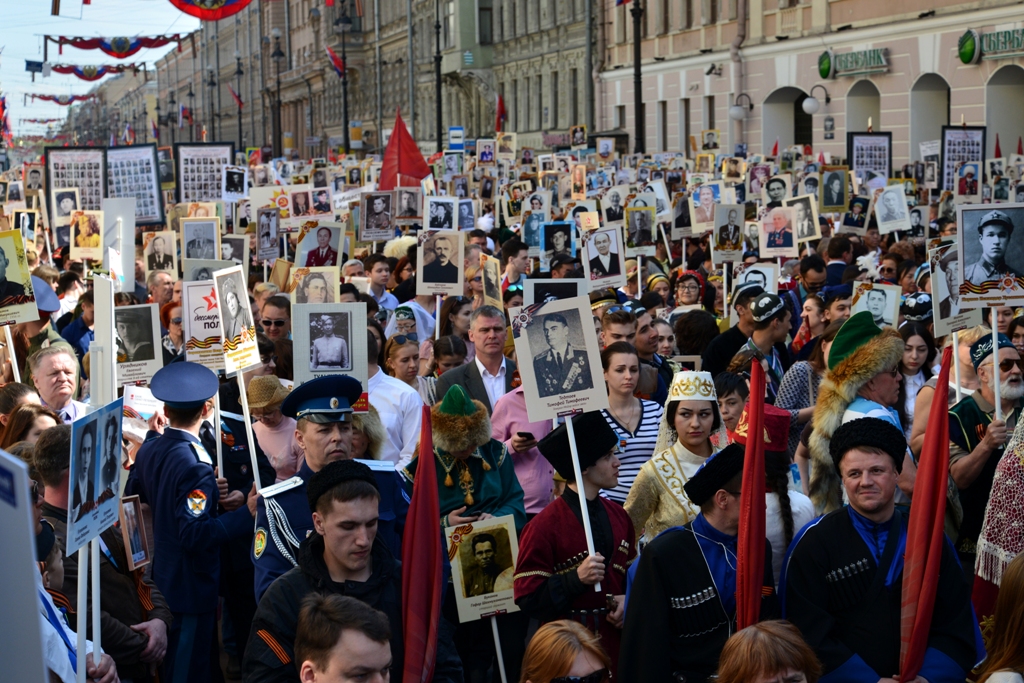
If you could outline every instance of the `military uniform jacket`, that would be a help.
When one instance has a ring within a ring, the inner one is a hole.
[[[822,682],[837,681],[876,683],[882,677],[891,677],[899,671],[903,543],[906,525],[899,511],[886,525],[889,529],[879,562],[856,529],[849,508],[834,511],[807,526],[793,542],[781,581],[785,610],[784,617],[796,625],[823,665]],[[937,595],[926,654],[920,675],[932,683],[962,682],[976,662],[973,613],[967,583],[950,544],[944,542]]]
[[[704,683],[717,670],[720,653],[735,629],[735,608],[726,609],[727,599],[713,577],[711,565],[695,535],[692,522],[685,526],[668,529],[646,546],[637,564],[630,588],[619,668],[622,681],[651,683]],[[770,544],[766,541],[760,620],[778,618],[779,606],[774,587]]]
[[[220,549],[227,541],[251,533],[253,521],[247,506],[217,517],[219,494],[212,466],[199,460],[195,449],[199,444],[190,440],[191,435],[177,429],[167,429],[163,436],[148,438],[139,450],[125,489],[125,495],[137,494],[152,509],[154,559],[152,565],[152,576],[173,612],[198,614],[214,611],[217,602],[220,570]]]
[[[605,557],[605,573],[600,593],[580,581],[576,571],[588,555],[578,494],[568,487],[564,494],[546,507],[524,529],[519,542],[519,556],[514,579],[515,598],[517,605],[529,615],[545,622],[561,619],[574,620],[599,633],[603,647],[613,660],[613,675],[619,656],[621,630],[607,623],[608,608],[606,595],[625,595],[627,570],[636,558],[636,543],[632,522],[621,506],[601,496],[588,503],[596,551]]]
[[[553,349],[534,357],[533,362],[539,395],[542,397],[594,388],[588,359],[585,352],[568,346],[560,362]]]
[[[306,493],[306,485],[313,472],[305,461],[296,476],[302,479],[302,484],[269,498],[276,514],[270,517],[267,511],[268,499],[259,497],[257,504],[256,530],[252,542],[251,555],[255,570],[255,595],[258,602],[273,581],[296,566],[298,548],[304,539],[313,533],[313,524]],[[395,557],[401,557],[401,536],[409,504],[400,475],[392,469],[384,470],[376,468],[374,473],[380,494],[377,539],[385,543]],[[368,462],[372,467],[378,463]]]

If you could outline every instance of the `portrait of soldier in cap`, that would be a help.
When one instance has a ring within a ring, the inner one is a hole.
[[[585,349],[574,348],[569,342],[569,325],[566,315],[577,317],[573,310],[563,313],[552,313],[544,316],[542,321],[543,335],[549,349],[533,357],[533,363],[540,397],[590,389],[593,385],[589,359]],[[575,319],[576,327],[580,327],[580,321]]]
[[[964,281],[977,285],[986,281],[998,279],[1006,275],[1020,276],[1024,271],[1016,261],[1008,259],[1008,249],[1015,226],[1006,212],[999,210],[985,212],[977,226],[977,238],[980,249],[979,259],[966,263],[968,241],[975,235],[968,231],[967,225],[963,226],[965,245]]]

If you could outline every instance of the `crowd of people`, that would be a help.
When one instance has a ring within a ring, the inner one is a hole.
[[[334,254],[342,279],[337,303],[364,303],[366,314],[345,338],[327,313],[315,322],[322,335],[310,344],[317,371],[350,369],[365,344],[367,382],[336,372],[297,384],[291,295],[267,280],[252,238],[248,292],[235,292],[232,312],[250,305],[260,360],[238,383],[184,358],[182,281],[176,272],[149,268],[139,249],[134,283],[116,296],[114,305],[157,304],[164,364],[148,385],[163,407],[146,425],[124,421],[126,494],[140,496],[153,563],[131,571],[119,530],[100,534],[101,654],[90,651],[83,664],[93,681],[370,681],[403,679],[406,642],[402,553],[410,501],[419,475],[424,406],[428,406],[440,511],[439,544],[448,528],[509,516],[518,536],[518,556],[509,583],[494,564],[495,537],[474,540],[475,566],[462,568],[473,596],[511,588],[519,610],[495,615],[496,635],[478,621],[460,623],[448,552],[432,657],[434,681],[518,681],[522,683],[895,681],[900,679],[901,611],[907,528],[943,348],[952,347],[960,366],[949,392],[949,478],[939,584],[919,682],[1020,682],[1024,664],[1024,543],[1019,512],[1024,502],[1024,443],[1020,435],[1024,317],[1009,306],[986,313],[987,324],[936,338],[925,238],[880,234],[873,218],[858,232],[837,232],[823,215],[820,239],[802,242],[799,259],[762,259],[752,248],[726,273],[713,260],[710,235],[658,241],[654,256],[624,260],[626,285],[588,294],[601,352],[589,371],[606,388],[608,408],[563,419],[530,421],[519,364],[533,362],[539,384],[573,358],[517,359],[509,311],[523,305],[527,280],[584,278],[576,252],[554,255],[543,273],[513,225],[488,212],[466,234],[463,254],[446,244],[446,267],[461,267],[466,288],[458,297],[416,294],[417,239],[401,235],[373,252]],[[34,483],[41,608],[51,679],[71,683],[76,667],[75,632],[93,621],[76,613],[78,556],[66,556],[72,423],[87,413],[96,303],[84,265],[60,257],[45,265],[29,254],[39,319],[15,326],[0,389],[0,447],[28,462]],[[759,622],[737,631],[737,563],[747,439],[764,441],[766,533]],[[855,313],[854,287],[863,281],[901,287],[899,318],[887,324],[870,306]],[[750,434],[753,366],[765,372],[764,435]],[[500,307],[484,292],[482,254],[501,262]],[[781,269],[774,283],[755,267],[762,261]],[[243,418],[243,399],[253,422],[251,442]],[[219,431],[224,465],[214,466]],[[958,227],[940,218],[943,235]],[[253,463],[265,488],[256,492]],[[595,552],[588,552],[585,513]]]

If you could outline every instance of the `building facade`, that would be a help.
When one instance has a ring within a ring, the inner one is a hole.
[[[642,115],[646,150],[687,150],[689,141],[706,129],[721,129],[722,149],[732,151],[736,143],[746,143],[750,153],[769,153],[778,139],[781,148],[797,142],[840,157],[846,157],[846,132],[873,131],[892,133],[893,167],[921,159],[920,143],[940,139],[943,124],[987,125],[987,156],[993,156],[998,133],[1003,153],[1015,151],[1024,130],[1024,120],[1016,113],[1024,103],[1024,42],[1019,10],[1009,2],[966,3],[910,1],[895,5],[879,0],[734,0],[722,2],[711,0],[654,0],[645,7],[642,47]],[[599,127],[622,128],[634,135],[635,123],[630,5],[614,7],[614,0],[607,0],[605,11],[613,17],[611,35],[597,89]],[[739,122],[729,118],[729,108],[745,94],[753,105]],[[821,104],[814,114],[805,113],[803,100],[813,95]],[[746,15],[739,50],[731,50],[742,15]]]

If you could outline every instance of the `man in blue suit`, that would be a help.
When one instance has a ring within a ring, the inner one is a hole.
[[[181,362],[164,367],[155,374],[150,386],[153,396],[164,402],[164,412],[170,424],[161,436],[152,431],[139,450],[126,486],[126,495],[136,494],[152,508],[154,544],[153,580],[164,595],[174,617],[170,630],[162,680],[172,683],[219,681],[219,662],[214,652],[216,617],[220,571],[220,550],[229,541],[252,533],[255,492],[250,493],[249,504],[218,515],[219,483],[215,476],[212,458],[201,442],[200,430],[203,420],[213,415],[212,399],[218,388],[218,379],[212,371],[197,363]]]
[[[355,379],[342,375],[327,375],[302,384],[288,395],[280,407],[284,415],[296,419],[296,438],[304,453],[304,463],[295,477],[263,489],[257,504],[257,520],[251,555],[255,568],[255,597],[258,602],[274,580],[296,566],[298,547],[314,528],[306,490],[309,479],[331,461],[351,459],[352,417],[353,407],[362,395],[362,384]],[[380,494],[377,537],[383,541],[395,557],[401,557],[401,534],[409,504],[400,476],[390,461],[360,461],[370,467],[374,474]]]

